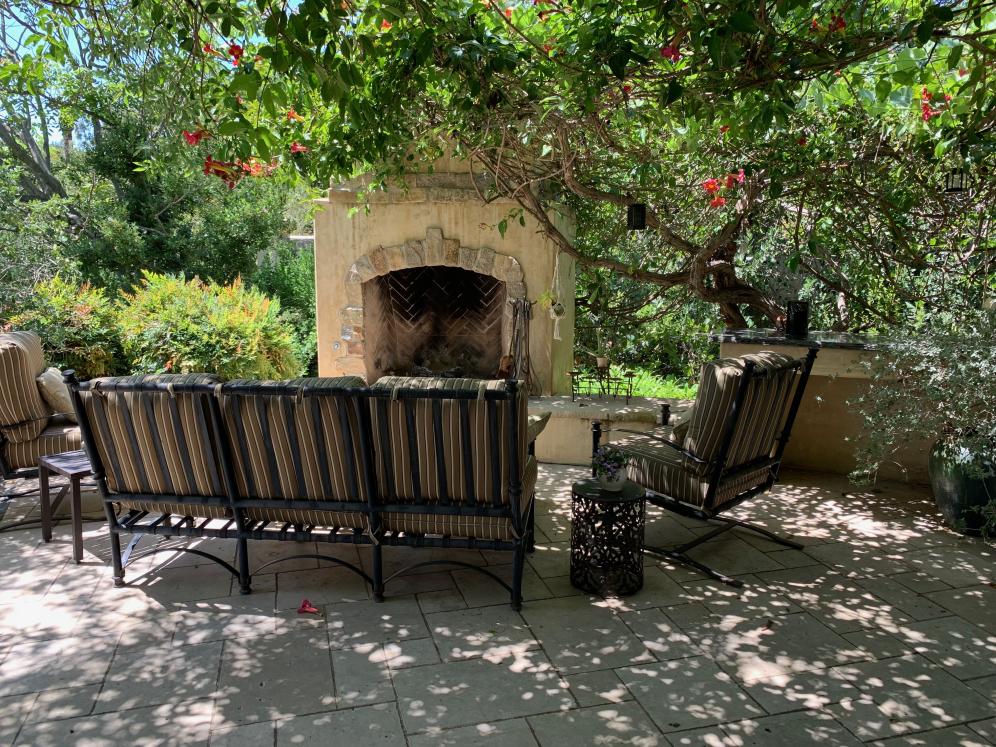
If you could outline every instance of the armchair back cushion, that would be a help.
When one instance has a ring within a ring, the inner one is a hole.
[[[218,384],[218,377],[206,374],[176,374],[102,378],[93,381],[91,389],[79,392],[87,420],[90,425],[95,448],[104,467],[108,492],[149,495],[204,496],[220,499],[197,510],[199,515],[217,517],[229,515],[227,493],[214,443],[209,399],[213,391],[117,391],[118,386],[152,382],[179,385]],[[150,511],[167,510],[179,514],[190,513],[181,506],[164,504],[153,500],[122,499],[124,507]]]
[[[49,410],[38,389],[36,378],[45,368],[41,339],[33,332],[17,331],[0,335],[0,432],[9,443],[18,443],[35,440],[47,426]]]
[[[222,386],[220,399],[228,445],[234,471],[237,497],[244,498],[356,502],[357,512],[247,507],[245,513],[248,519],[362,528],[367,526],[368,485],[363,473],[362,439],[359,430],[359,408],[367,405],[360,397],[318,393],[319,389],[360,388],[366,385],[357,377],[299,379],[287,381],[234,381]],[[297,395],[276,393],[275,387],[289,387],[299,387]]]
[[[697,398],[684,440],[683,447],[701,459],[709,461],[718,458],[727,429],[727,424],[747,361],[752,361],[758,370],[776,369],[794,360],[788,355],[770,352],[761,352],[737,358],[723,359],[703,365]],[[771,455],[787,416],[799,377],[796,369],[786,368],[768,375],[753,377],[750,382],[726,460],[726,469],[730,470],[764,456]],[[700,475],[710,471],[711,465],[700,465],[685,459],[684,467]]]

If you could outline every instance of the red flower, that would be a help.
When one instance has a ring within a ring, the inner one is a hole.
[[[846,22],[842,15],[832,14],[830,23],[828,25],[828,31],[832,32],[841,31],[846,28]]]
[[[290,149],[290,153],[302,153],[307,152],[310,150],[308,147],[301,144],[296,141],[291,144]]]
[[[951,94],[944,94],[944,98],[945,102],[950,102],[952,99],[953,98]]]
[[[733,189],[738,184],[743,184],[745,177],[744,170],[740,169],[736,174],[731,173],[726,175],[725,183],[726,189]]]
[[[244,53],[244,50],[242,46],[238,44],[232,43],[228,48],[228,53],[232,59],[232,64],[237,67],[240,63],[242,57]]]
[[[926,87],[923,87],[921,93],[921,99],[925,101],[929,101],[933,99],[933,96]]]
[[[960,68],[958,71],[958,76],[961,77],[968,75],[968,70],[964,68]]]
[[[709,203],[711,207],[716,208],[722,207],[726,204],[726,200],[724,197],[717,195]]]
[[[810,26],[810,31],[817,32],[821,30],[821,26],[817,18],[813,16]]]
[[[702,184],[702,186],[708,194],[712,194],[716,193],[720,188],[720,183],[718,179],[714,178],[710,178],[705,180]]]
[[[287,112],[286,117],[288,121],[295,121],[299,122],[304,121],[304,117],[303,117],[296,112],[294,108],[292,108]]]
[[[313,606],[311,602],[307,599],[303,599],[297,611],[299,615],[300,614],[319,614],[319,610]]]
[[[504,9],[504,13],[506,17],[506,18],[511,19],[512,17],[513,11],[511,7],[507,7]]]
[[[203,129],[200,128],[195,131],[182,130],[182,133],[188,145],[195,146],[199,144],[204,139],[210,135]]]
[[[669,60],[673,63],[677,63],[681,58],[681,51],[676,47],[670,44],[661,48],[660,51],[661,57]]]
[[[631,92],[632,90],[632,86],[627,84],[622,86],[622,91],[624,95],[624,96],[628,96]]]
[[[721,126],[720,126],[719,130],[721,134],[724,134],[730,130],[730,125],[723,125]]]
[[[392,23],[385,19],[383,19],[380,28],[384,31],[388,30],[392,27]]]
[[[798,141],[797,141],[800,146],[804,147],[806,146],[808,142],[808,138],[804,135],[800,137],[799,136]]]
[[[924,101],[921,106],[921,118],[926,122],[932,118],[941,114],[939,110],[935,109],[926,101]]]
[[[203,52],[210,55],[221,56],[219,52],[213,48],[212,44],[205,44],[203,47]]]
[[[553,47],[548,44],[546,44],[542,47],[544,51],[548,54],[552,51]]]

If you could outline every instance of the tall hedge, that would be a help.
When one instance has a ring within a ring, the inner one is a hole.
[[[183,372],[211,372],[226,379],[249,378],[286,378],[300,375],[303,367],[296,355],[292,328],[280,317],[280,304],[238,279],[227,285],[144,271],[142,282],[129,293],[122,294],[118,320],[126,367],[132,373]]]

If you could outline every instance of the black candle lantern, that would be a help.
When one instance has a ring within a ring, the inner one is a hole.
[[[641,231],[646,229],[646,205],[639,203],[632,203],[627,206],[627,230],[632,231]]]
[[[809,301],[790,301],[787,305],[786,332],[787,337],[799,339],[807,338],[809,330]]]
[[[945,176],[945,187],[944,192],[948,194],[955,194],[967,191],[969,187],[969,176],[965,169],[958,168],[950,170]]]

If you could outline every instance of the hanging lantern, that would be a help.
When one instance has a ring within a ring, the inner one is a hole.
[[[632,231],[641,231],[646,229],[646,205],[639,203],[632,203],[627,206],[627,230]]]
[[[945,176],[945,187],[944,192],[949,194],[960,193],[968,190],[969,186],[969,176],[966,170],[961,168],[957,168],[949,171]]]

